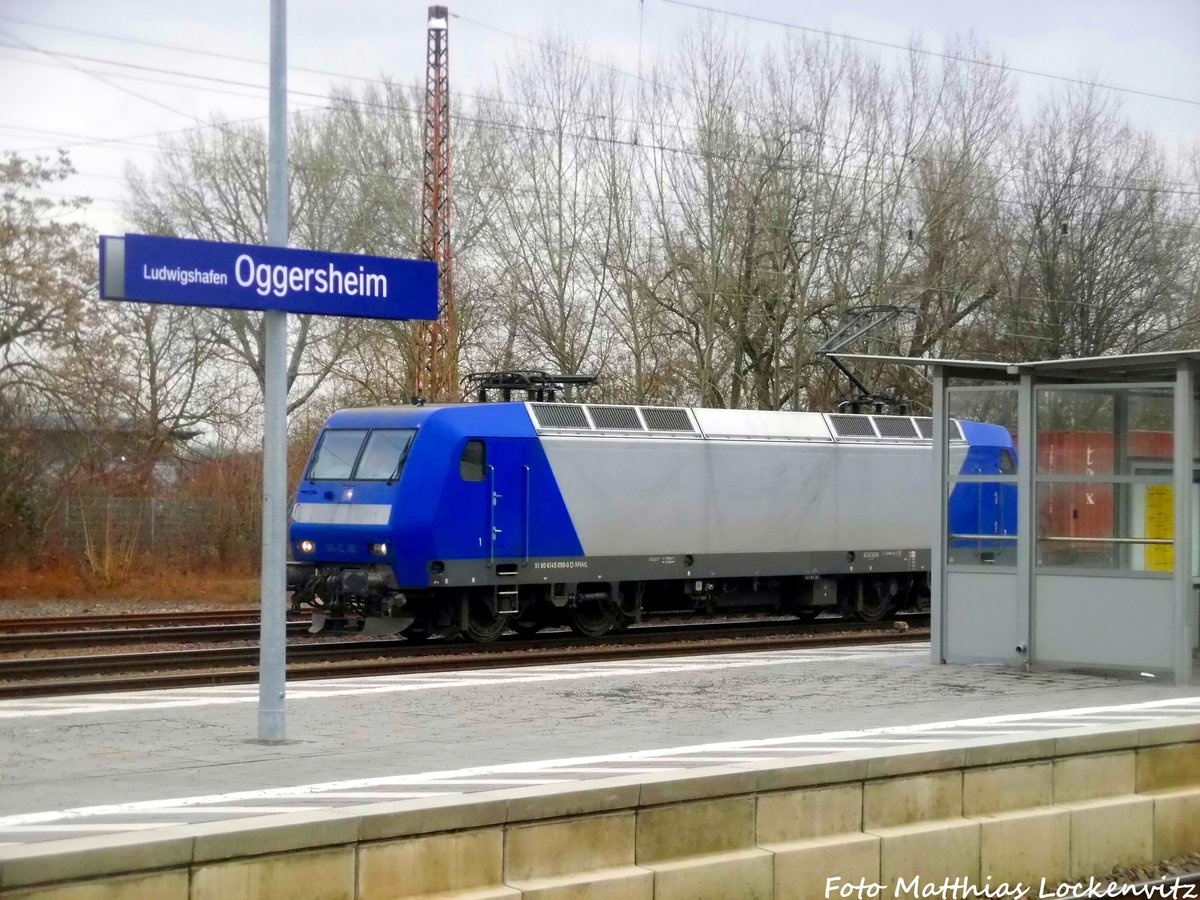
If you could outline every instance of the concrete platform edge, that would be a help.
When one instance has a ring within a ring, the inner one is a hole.
[[[1161,849],[1200,851],[1200,835],[1189,832],[1192,810],[1200,809],[1200,715],[1153,726],[1100,726],[1039,734],[1034,738],[992,738],[931,745],[913,750],[885,750],[691,770],[660,777],[625,777],[422,800],[380,803],[322,812],[288,814],[0,848],[0,898],[34,900],[74,888],[116,898],[145,896],[145,889],[188,900],[233,891],[245,896],[369,898],[378,894],[363,881],[362,855],[370,851],[376,871],[406,871],[388,860],[454,873],[454,883],[387,884],[388,896],[421,896],[459,892],[512,897],[536,879],[549,896],[558,886],[594,884],[606,896],[668,896],[709,893],[721,884],[754,896],[821,896],[825,886],[804,883],[840,869],[880,873],[879,878],[1024,877],[995,847],[1027,841],[1046,855],[1046,864],[1075,878],[1157,858]],[[570,838],[570,871],[564,871],[564,849],[548,847],[546,860],[525,854],[517,878],[504,851],[508,831],[538,823],[562,823]],[[847,804],[865,793],[867,806],[887,797],[885,827],[847,818]],[[1031,768],[1040,765],[1062,784],[1031,790]],[[1016,796],[1018,787],[1036,805],[1015,809],[986,792]],[[963,779],[984,769],[987,777],[971,779],[972,800],[964,809]],[[770,840],[757,836],[769,806]],[[1098,785],[1085,796],[1076,784]],[[1004,842],[979,838],[1003,834]]]

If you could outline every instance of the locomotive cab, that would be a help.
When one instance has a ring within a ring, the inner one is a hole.
[[[292,510],[291,551],[294,561],[289,567],[289,583],[298,589],[293,602],[307,601],[317,607],[314,630],[320,630],[333,605],[363,598],[357,611],[366,620],[390,619],[391,631],[399,631],[405,624],[402,618],[391,615],[398,586],[390,564],[396,542],[392,519],[399,491],[399,485],[418,427],[371,427],[365,422],[338,427],[332,423],[322,432],[306,466]]]
[[[493,639],[507,624],[506,616],[517,613],[516,591],[481,587],[496,576],[528,563],[531,539],[556,552],[579,556],[580,547],[560,502],[542,496],[553,481],[522,403],[498,403],[485,406],[432,406],[346,410],[333,414],[319,436],[299,486],[291,520],[289,585],[294,589],[293,606],[308,605],[314,608],[314,631],[351,622],[374,634],[405,633],[409,638],[464,632],[480,639]]]

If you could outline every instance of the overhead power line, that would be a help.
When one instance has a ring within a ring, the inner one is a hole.
[[[938,51],[813,27],[743,12],[737,12],[683,0],[660,0],[664,3],[709,13],[831,37],[878,46],[991,68],[1001,69],[1047,79],[1185,104],[1200,106],[1200,100],[1173,96],[1080,78],[1015,67],[1004,63]]]
[[[258,65],[267,65],[265,60],[185,46],[132,38],[114,34],[4,16],[0,16],[0,21],[7,21],[12,23],[161,49]],[[553,44],[512,32],[466,16],[451,14],[455,18],[471,25],[495,32],[586,63],[594,66],[612,71],[629,78],[680,93],[693,99],[700,99],[681,87],[665,84],[610,64]],[[55,56],[67,57],[100,64],[153,72],[197,80],[202,80],[265,91],[265,86],[256,84],[175,70],[171,70],[91,56],[61,52]],[[1170,191],[1163,185],[1171,185],[1194,189],[1200,186],[1190,182],[1162,180],[1143,188],[1131,185],[1110,183],[1094,185],[1104,189],[1122,189],[1156,191]],[[388,85],[387,80],[331,70],[292,66],[292,70],[312,73],[332,77],[353,79],[374,84]],[[458,91],[455,95],[490,103],[495,102],[527,109],[552,110],[550,106],[508,99],[496,96],[480,96]],[[589,121],[599,118],[629,124],[635,127],[654,127],[654,123],[639,120],[635,118],[608,115],[588,116]],[[846,147],[907,159],[923,159],[920,155],[852,145],[847,143]],[[113,74],[113,77],[174,86],[171,82],[165,82],[155,79]],[[1019,165],[1010,166],[1002,176],[993,171],[988,173],[995,177],[1006,178],[1016,171],[1024,171]],[[1012,67],[984,60],[967,60],[1003,69]],[[249,98],[253,96],[233,91],[215,91],[211,91],[237,97]],[[821,133],[819,138],[830,138],[839,143],[843,142],[843,137]],[[158,132],[140,137],[153,137],[179,132]],[[76,66],[79,71],[94,75],[92,71]],[[680,2],[679,5],[689,5],[699,9],[709,8]],[[309,109],[317,110],[325,107],[310,105]],[[685,130],[698,130],[689,126],[679,126]],[[712,11],[731,15],[735,14],[713,9]],[[302,93],[295,90],[288,93]],[[777,23],[789,27],[787,23]],[[801,29],[806,26],[793,26]],[[309,92],[308,96],[317,96]]]
[[[452,120],[508,133],[573,139],[629,148],[640,151],[652,151],[714,161],[734,163],[758,163],[773,166],[780,170],[820,176],[837,181],[852,181],[884,188],[901,187],[904,177],[880,178],[863,174],[864,167],[850,167],[846,170],[831,171],[806,163],[783,164],[778,159],[751,155],[743,156],[706,152],[689,147],[604,136],[585,132],[552,129],[513,122],[502,122],[458,113],[451,115]],[[932,193],[940,196],[997,203],[1003,206],[1033,209],[1040,208],[1035,203],[992,195],[983,195],[962,190],[932,189]],[[383,102],[347,98],[346,102],[377,115],[398,112],[414,114],[420,111],[413,107]],[[1156,191],[1160,193],[1200,197],[1200,191],[1184,191],[1128,185],[1099,185],[1076,183],[1071,187],[1140,192]],[[288,94],[322,98],[319,94],[291,89]],[[226,89],[205,87],[197,85],[195,89],[227,94]],[[154,153],[161,151],[150,147],[139,147],[138,151]],[[40,149],[56,149],[51,147],[27,149],[23,152],[36,152]],[[139,79],[141,76],[113,76]],[[222,127],[220,122],[207,127]]]
[[[677,93],[695,101],[702,102],[700,97],[680,86],[667,84],[621,68],[560,46],[513,32],[475,19],[455,14],[450,14],[455,18],[467,23],[529,44],[570,58],[579,60],[597,67],[618,73],[638,82],[660,87],[673,93]],[[864,146],[848,143],[848,137],[833,135],[821,132],[814,135],[823,138],[832,137],[834,141],[839,143],[846,141],[846,147],[862,150]],[[1176,185],[1189,188],[1200,188],[1200,184],[1180,181],[1164,181],[1163,183]],[[654,123],[633,119],[620,119],[618,121],[629,122],[636,126],[654,127]],[[892,156],[909,158],[906,154],[872,148],[870,152],[877,152]],[[1011,69],[1007,65],[994,64],[999,69]],[[1014,166],[1009,169],[1009,173],[1021,167]],[[523,105],[513,101],[501,101]]]
[[[66,58],[70,54],[62,54],[43,49],[22,38],[0,28],[0,35],[24,45],[28,49],[57,61],[60,66],[80,72],[112,88],[135,98],[159,107],[172,113],[190,119],[195,122],[199,121],[195,116],[153,98],[146,96],[126,87],[114,83],[101,74],[77,65]]]
[[[16,24],[81,35],[156,49],[161,49],[259,66],[268,66],[268,60],[173,44],[133,38],[111,33],[80,29],[71,27],[4,16],[0,16],[0,22],[6,21]],[[392,83],[387,78],[366,76],[342,71],[290,65],[287,70],[333,78],[345,79],[386,86]],[[547,109],[552,107],[518,102],[495,96],[471,94],[456,89],[455,96],[490,102]],[[486,28],[491,27],[452,13],[452,17]],[[61,53],[61,55],[88,60],[93,58]],[[614,71],[627,75],[631,74],[612,66],[606,66]],[[622,117],[620,121],[639,124],[636,120]],[[511,37],[521,38],[521,36],[495,29]],[[586,61],[596,65],[606,65],[580,56]],[[102,60],[97,60],[114,66],[121,63]],[[179,73],[189,78],[187,73]]]
[[[598,135],[586,132],[564,131],[561,136],[610,145],[659,150],[663,152],[713,158],[726,161],[763,162],[778,166],[778,161],[767,157],[750,156],[740,157],[702,152],[698,150],[631,138]],[[227,87],[242,87],[262,91],[267,89],[265,85],[216,76],[204,75],[95,57],[75,56],[92,62],[142,72],[149,72],[223,85],[225,88],[211,88],[196,84],[187,86],[193,89],[242,97],[246,96]],[[559,135],[553,129],[460,114],[452,114],[453,119],[486,128],[553,136]],[[1090,184],[1076,183],[1075,188],[1091,187],[1102,190],[1122,190],[1191,196],[1200,195],[1200,190],[1182,190],[1160,186],[1143,186],[1132,184]],[[413,114],[421,112],[414,107],[345,96],[345,102],[364,108]],[[291,88],[288,95],[327,101],[327,95]],[[907,155],[872,147],[871,151],[910,161],[919,160],[918,154]],[[809,165],[781,167],[790,170],[801,169],[827,175]],[[148,80],[143,76],[112,73],[113,78]],[[1012,166],[1000,178],[1010,177],[1020,167]],[[588,116],[588,121],[607,120],[607,115]],[[31,60],[18,60],[31,64],[41,64]],[[817,134],[822,140],[830,135]],[[154,83],[171,84],[170,82],[154,81]],[[977,195],[962,193],[964,197]],[[26,152],[36,152],[37,148]]]
[[[784,170],[889,187],[898,187],[902,179],[872,178],[859,167],[829,173],[808,162],[781,165],[780,160],[773,158],[705,153],[691,147],[677,147],[667,144],[629,140],[587,132],[579,133],[563,129],[555,130],[509,121],[497,121],[485,118],[455,114],[454,119],[483,127],[507,132],[562,137],[613,145],[626,146],[640,150],[656,150],[661,152],[729,162],[752,163],[760,161]],[[965,191],[939,190],[936,194],[998,203],[1006,206],[1035,208],[1035,204],[993,195],[981,195]],[[401,112],[412,115],[418,110],[408,106],[347,97],[345,101],[373,112]],[[1177,191],[1159,187],[1148,188],[1132,185],[1112,185],[1075,183],[1072,187],[1156,192],[1194,196],[1200,193],[1196,191]],[[263,86],[248,82],[235,82],[210,76],[196,76],[189,73],[176,73],[169,70],[155,69],[169,75],[180,74],[188,77],[253,88],[261,90]],[[323,95],[292,89],[291,94],[328,99]],[[222,89],[193,86],[197,89],[225,93],[232,93]],[[203,127],[221,127],[223,123],[209,123]],[[133,65],[112,61],[100,60],[113,65]],[[117,77],[136,79],[140,76],[113,75]],[[189,132],[193,129],[179,129],[177,133]],[[151,67],[133,66],[143,70]]]
[[[269,65],[268,60],[168,43],[133,38],[106,32],[88,30],[56,24],[35,21],[0,15],[0,21],[10,23],[119,42],[156,49],[163,49],[195,55],[263,66]],[[289,65],[287,70],[325,76],[372,82],[380,82],[378,78],[303,66]]]
[[[547,49],[596,67],[604,69],[629,78],[671,91],[694,97],[682,87],[657,81],[606,62],[598,60],[562,47],[555,47],[545,42],[468,17],[455,13],[450,13],[452,18],[532,45]]]

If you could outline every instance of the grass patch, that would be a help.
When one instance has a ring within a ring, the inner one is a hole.
[[[258,571],[184,569],[156,560],[138,560],[123,578],[114,582],[107,573],[93,576],[88,569],[68,562],[58,562],[35,566],[12,564],[0,566],[0,601],[78,600],[97,601],[110,600],[133,601],[210,601],[213,605],[248,606],[257,601],[259,594]]]

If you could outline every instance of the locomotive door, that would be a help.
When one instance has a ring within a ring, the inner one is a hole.
[[[491,559],[528,559],[528,527],[529,469],[525,462],[524,442],[517,439],[498,438],[487,441],[487,472],[490,491],[490,512],[489,519]]]
[[[1017,534],[1017,485],[1008,483],[997,482],[980,485],[979,529],[982,534],[986,526],[995,534],[1009,536]],[[1014,455],[1007,449],[999,450],[997,473],[1003,475],[1016,475],[1016,463]],[[1016,547],[1009,546],[1004,548],[1011,553]]]

